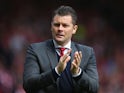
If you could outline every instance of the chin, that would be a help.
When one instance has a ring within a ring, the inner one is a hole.
[[[63,42],[63,40],[56,40],[56,42]]]
[[[59,37],[55,38],[56,41],[61,42],[63,41],[63,38],[57,38]]]
[[[61,39],[55,39],[55,41],[59,44],[63,43],[63,40]]]

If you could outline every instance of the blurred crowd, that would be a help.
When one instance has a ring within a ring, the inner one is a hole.
[[[51,38],[50,23],[50,15],[52,10],[50,6],[44,9],[41,9],[45,6],[41,7],[34,8],[31,4],[24,4],[26,3],[19,4],[21,1],[19,0],[17,8],[18,9],[10,9],[10,12],[3,13],[3,16],[0,16],[0,69],[0,93],[25,93],[25,92],[22,85],[23,84],[22,77],[23,71],[23,67],[25,60],[25,55],[27,46],[32,43],[36,42],[40,42]],[[73,40],[85,45],[92,46],[94,49],[96,57],[99,76],[99,81],[100,85],[98,93],[124,93],[124,73],[123,75],[124,67],[124,42],[123,33],[119,30],[121,29],[114,28],[99,12],[94,9],[89,9],[91,10],[86,9],[80,10],[77,8],[78,9],[79,21],[79,28],[77,33],[73,38]],[[3,11],[9,10],[8,9],[8,8],[4,10]],[[50,12],[46,10],[51,9]],[[12,0],[15,1],[17,0]]]

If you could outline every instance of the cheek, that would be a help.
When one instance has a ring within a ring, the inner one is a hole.
[[[52,35],[56,34],[55,33],[52,27],[51,30]]]
[[[72,35],[72,31],[70,31],[66,33],[67,38],[68,37],[71,37]]]
[[[69,29],[66,33],[67,34],[70,36],[73,34],[73,29]]]
[[[53,30],[52,32],[52,36],[55,36],[55,32]]]
[[[55,33],[55,29],[53,28],[51,28],[52,33]]]
[[[55,32],[53,33],[57,32],[57,28],[53,27],[51,28],[52,32]]]

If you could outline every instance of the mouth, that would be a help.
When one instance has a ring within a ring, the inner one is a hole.
[[[60,34],[56,34],[57,37],[64,37],[64,35]]]

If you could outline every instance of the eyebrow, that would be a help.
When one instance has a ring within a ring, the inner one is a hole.
[[[61,26],[59,25],[62,24],[64,26],[68,26],[70,25],[66,23],[53,23],[53,25],[57,26]]]

